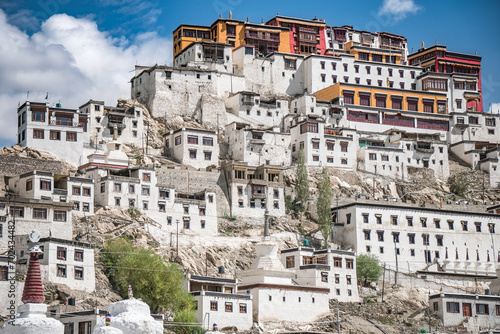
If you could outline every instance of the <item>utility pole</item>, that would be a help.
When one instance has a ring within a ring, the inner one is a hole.
[[[385,278],[386,266],[384,262],[383,278],[382,285],[382,292],[381,301],[384,302],[384,296],[385,282]]]
[[[346,320],[342,320],[342,322],[339,318],[339,309],[337,309],[337,318],[336,322],[334,319],[333,324],[334,322],[337,326],[338,332],[338,334],[341,334],[340,324],[343,322],[347,321]]]
[[[394,242],[395,256],[396,269],[395,272],[395,286],[397,286],[398,267],[398,251],[396,241],[396,235],[393,235]],[[399,238],[399,234],[397,237]]]
[[[147,125],[146,140],[146,155],[148,154],[149,138],[149,131],[150,123],[148,120]]]
[[[375,180],[377,176],[377,166],[375,166],[375,175],[373,179],[373,194],[372,196],[374,200],[375,198]]]
[[[176,243],[176,256],[178,259],[179,249],[179,223],[180,223],[178,218],[176,221],[177,227],[176,240],[177,238]]]

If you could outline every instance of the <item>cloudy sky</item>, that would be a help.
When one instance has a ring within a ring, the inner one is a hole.
[[[107,105],[116,105],[116,98],[129,98],[129,83],[135,65],[172,64],[172,31],[181,23],[209,25],[221,15],[226,18],[230,9],[234,18],[258,23],[268,20],[277,14],[305,18],[324,18],[329,25],[352,25],[356,30],[385,31],[403,35],[408,39],[409,49],[417,50],[423,40],[428,47],[436,42],[447,45],[449,50],[465,53],[477,53],[482,56],[484,106],[487,111],[490,102],[500,102],[500,62],[495,61],[500,51],[500,25],[497,16],[500,11],[500,1],[488,0],[477,2],[458,0],[444,0],[436,1],[414,0],[320,1],[308,2],[292,0],[263,1],[257,0],[170,1],[150,0],[0,0],[0,147],[14,144],[16,140],[16,107],[27,100],[43,102],[48,92],[50,104],[61,102],[64,107],[76,108],[90,99],[104,100]]]

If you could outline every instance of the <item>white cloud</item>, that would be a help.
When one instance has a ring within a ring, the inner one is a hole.
[[[160,37],[154,32],[149,32],[138,35],[134,40],[128,40],[124,37],[114,38],[105,32],[99,31],[96,23],[88,18],[77,18],[63,14],[54,15],[42,23],[41,30],[32,36],[28,35],[9,23],[4,12],[0,9],[0,85],[0,142],[16,142],[16,110],[18,103],[26,101],[26,92],[30,91],[29,100],[34,101],[43,101],[48,91],[51,104],[60,100],[64,107],[76,108],[90,99],[104,100],[107,105],[115,105],[118,98],[128,98],[130,94],[129,82],[136,64],[146,65],[163,64],[172,59],[172,46],[170,40]]]
[[[421,10],[422,8],[414,3],[414,0],[384,0],[382,5],[379,11],[379,15],[388,15],[393,17],[395,21],[398,21],[405,18],[409,14],[414,14]]]

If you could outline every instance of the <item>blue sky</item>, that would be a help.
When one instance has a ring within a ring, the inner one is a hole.
[[[133,75],[134,65],[172,64],[172,31],[181,23],[209,25],[221,15],[226,18],[230,9],[234,18],[259,23],[263,18],[265,22],[276,14],[304,18],[324,18],[329,25],[352,25],[355,29],[392,32],[407,37],[409,49],[417,50],[423,41],[427,47],[437,42],[446,45],[449,50],[464,53],[477,53],[482,56],[482,71],[484,106],[486,110],[491,102],[500,102],[500,63],[496,59],[500,52],[500,24],[498,17],[500,1],[493,0],[477,1],[452,0],[428,1],[419,0],[311,1],[307,2],[291,0],[283,1],[214,0],[210,1],[112,0],[24,0],[10,1],[0,0],[0,138],[0,147],[15,144],[16,109],[18,102],[24,102],[29,91],[29,99],[42,101],[48,91],[50,103],[61,102],[65,107],[76,108],[90,99],[104,100],[107,105],[116,105],[116,99],[129,97],[128,81]]]

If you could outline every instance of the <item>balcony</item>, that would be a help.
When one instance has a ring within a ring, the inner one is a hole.
[[[87,123],[81,122],[66,121],[60,120],[51,120],[49,124],[49,125],[58,126],[78,127],[85,127],[85,124]]]
[[[245,32],[245,37],[246,39],[250,39],[266,41],[277,42],[279,43],[280,41],[279,34],[278,36],[268,35],[264,34],[266,33],[260,33],[248,32],[249,31]]]
[[[429,145],[417,145],[415,149],[416,151],[420,153],[429,154],[429,155],[434,153],[434,148]]]
[[[53,192],[54,195],[65,195],[65,197],[68,193],[67,190],[63,189],[57,189],[55,188]]]
[[[265,140],[261,139],[255,139],[253,138],[249,140],[249,143],[255,145],[264,145],[266,144]]]
[[[264,199],[266,198],[266,194],[265,193],[261,193],[255,192],[257,193],[252,193],[251,197],[255,199]]]
[[[119,129],[121,130],[126,128],[126,125],[123,123],[118,123],[110,122],[107,124],[108,128],[113,129],[114,129],[115,124],[118,130]]]
[[[299,29],[297,29],[301,32],[304,32],[316,34],[318,33],[316,29],[314,28],[303,27],[299,27]]]
[[[187,205],[192,205],[203,206],[205,205],[205,201],[204,200],[192,199],[179,198],[175,198],[174,202],[177,203],[179,203]]]

